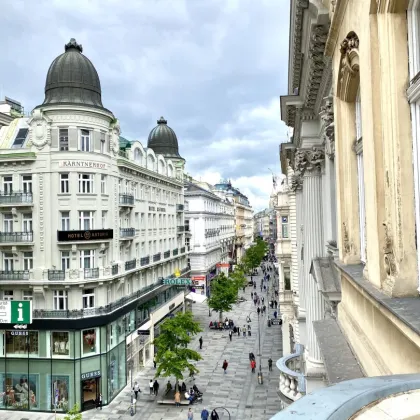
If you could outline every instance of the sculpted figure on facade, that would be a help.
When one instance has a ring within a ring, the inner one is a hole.
[[[327,155],[330,159],[334,159],[335,151],[335,145],[334,122],[334,117],[333,100],[332,96],[327,96],[329,97],[324,98],[324,103],[321,108],[320,115],[323,122],[324,128],[324,139],[325,151]]]

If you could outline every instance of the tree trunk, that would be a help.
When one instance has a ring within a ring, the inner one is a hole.
[[[223,322],[223,312],[221,311],[219,311],[219,322]]]

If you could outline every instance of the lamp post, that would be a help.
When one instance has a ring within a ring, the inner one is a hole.
[[[231,415],[229,411],[224,407],[217,407],[213,409],[217,413],[216,409],[217,411],[217,409],[221,409],[225,410],[228,414],[229,418],[229,420],[231,419]]]

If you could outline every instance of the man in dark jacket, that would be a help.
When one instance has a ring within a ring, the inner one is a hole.
[[[154,395],[157,396],[158,394],[159,386],[159,382],[158,384],[157,380],[155,380],[153,386],[154,391]]]

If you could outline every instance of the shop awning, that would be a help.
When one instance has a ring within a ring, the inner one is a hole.
[[[201,303],[202,303],[207,300],[207,297],[204,295],[199,294],[192,292],[189,293],[189,294],[185,296],[185,299],[196,302]]]

